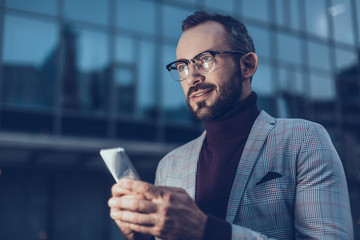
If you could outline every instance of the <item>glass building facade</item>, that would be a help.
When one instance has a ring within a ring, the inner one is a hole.
[[[164,65],[174,60],[177,42],[181,34],[181,21],[196,10],[203,10],[230,15],[244,22],[253,38],[259,59],[259,66],[252,82],[252,88],[258,95],[258,106],[276,117],[304,118],[321,123],[329,132],[341,156],[348,179],[356,237],[360,237],[360,209],[356,204],[360,199],[360,1],[354,0],[114,0],[0,0],[0,239],[121,239],[121,233],[110,219],[107,204],[113,182],[98,153],[100,148],[124,146],[145,181],[153,181],[157,162],[171,149],[196,137],[203,131],[202,124],[193,119],[186,104],[180,84],[172,80]]]

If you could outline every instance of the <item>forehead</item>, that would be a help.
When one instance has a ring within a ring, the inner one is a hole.
[[[183,33],[178,43],[176,53],[177,59],[191,59],[196,55],[204,51],[211,50],[228,50],[228,45],[225,39],[225,30],[223,26],[219,23],[213,21],[209,21],[198,25],[183,32]]]

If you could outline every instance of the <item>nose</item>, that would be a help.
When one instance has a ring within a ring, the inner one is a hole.
[[[189,71],[188,75],[186,79],[188,85],[193,86],[191,85],[196,85],[196,84],[205,80],[205,76],[198,71],[197,70],[195,64],[190,64],[188,65]]]

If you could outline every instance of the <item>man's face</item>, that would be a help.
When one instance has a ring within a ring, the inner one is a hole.
[[[189,64],[189,74],[186,79],[181,82],[183,88],[187,103],[193,113],[199,120],[206,121],[214,120],[226,113],[240,101],[242,93],[242,81],[240,63],[239,59],[229,54],[215,56],[215,68],[212,72],[204,74],[197,72],[193,64]],[[183,34],[179,41],[177,48],[177,59],[191,59],[199,53],[210,50],[216,51],[231,50],[224,37],[225,31],[222,25],[216,22],[209,21],[187,30]]]

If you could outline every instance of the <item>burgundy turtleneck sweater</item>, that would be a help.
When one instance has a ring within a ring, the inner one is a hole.
[[[235,174],[247,139],[251,129],[259,113],[256,102],[258,96],[253,92],[246,98],[240,102],[238,106],[219,119],[204,123],[206,131],[206,138],[204,142],[200,153],[197,170],[195,202],[198,206],[208,217],[204,237],[204,239],[231,239],[231,224],[225,221],[228,202]]]

